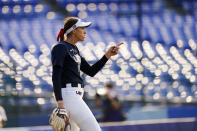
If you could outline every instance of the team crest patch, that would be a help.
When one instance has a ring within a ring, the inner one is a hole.
[[[73,60],[74,59],[76,63],[81,63],[81,57],[77,54],[73,56]]]

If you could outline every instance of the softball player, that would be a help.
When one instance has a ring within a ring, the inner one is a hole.
[[[124,43],[121,43],[116,46],[110,47],[103,57],[94,64],[92,66],[88,64],[86,60],[80,54],[76,44],[79,41],[84,41],[86,34],[85,28],[91,25],[91,22],[84,22],[80,19],[75,17],[68,17],[65,21],[64,26],[65,27],[61,29],[57,38],[58,43],[53,48],[51,52],[51,57],[53,69],[52,78],[55,96],[57,101],[58,108],[64,108],[68,111],[71,127],[71,131],[79,131],[80,129],[83,131],[101,131],[98,123],[89,108],[83,100],[82,98],[84,93],[84,86],[83,81],[80,75],[80,70],[86,74],[93,77],[105,64],[110,57],[118,54],[119,46]]]

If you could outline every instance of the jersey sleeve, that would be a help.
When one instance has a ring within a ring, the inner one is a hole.
[[[53,84],[54,93],[55,95],[56,101],[61,100],[62,100],[61,84],[61,80],[62,68],[59,66],[53,66],[52,80]]]
[[[82,57],[81,58],[81,64],[80,69],[86,74],[92,77],[95,75],[96,75],[97,72],[102,69],[105,64],[108,60],[106,56],[104,55],[101,59],[91,66],[92,65],[89,65],[87,61]]]
[[[61,45],[59,44],[55,46],[52,50],[51,54],[52,68],[53,68],[52,77],[53,86],[55,95],[57,101],[60,100],[62,100],[61,85],[61,78],[64,62],[64,61],[66,54],[67,53],[65,48],[64,45]]]
[[[52,67],[53,66],[58,66],[63,67],[64,61],[64,59],[67,53],[65,48],[64,45],[59,44],[54,47],[53,48],[51,54]]]

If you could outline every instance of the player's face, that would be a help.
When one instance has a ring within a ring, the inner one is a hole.
[[[79,42],[80,41],[84,41],[86,36],[86,31],[85,27],[78,27],[76,30],[76,31],[75,35]]]

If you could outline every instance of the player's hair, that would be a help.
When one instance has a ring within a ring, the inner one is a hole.
[[[78,19],[77,17],[67,17],[64,22],[64,30],[65,32],[69,29],[75,24],[77,23]]]
[[[77,17],[67,17],[64,21],[64,28],[61,29],[59,34],[58,35],[57,40],[60,41],[58,40],[63,41],[64,39],[64,35],[68,29],[70,29],[73,25],[77,23],[78,19]],[[71,35],[69,34],[71,33],[67,34],[67,36]]]

